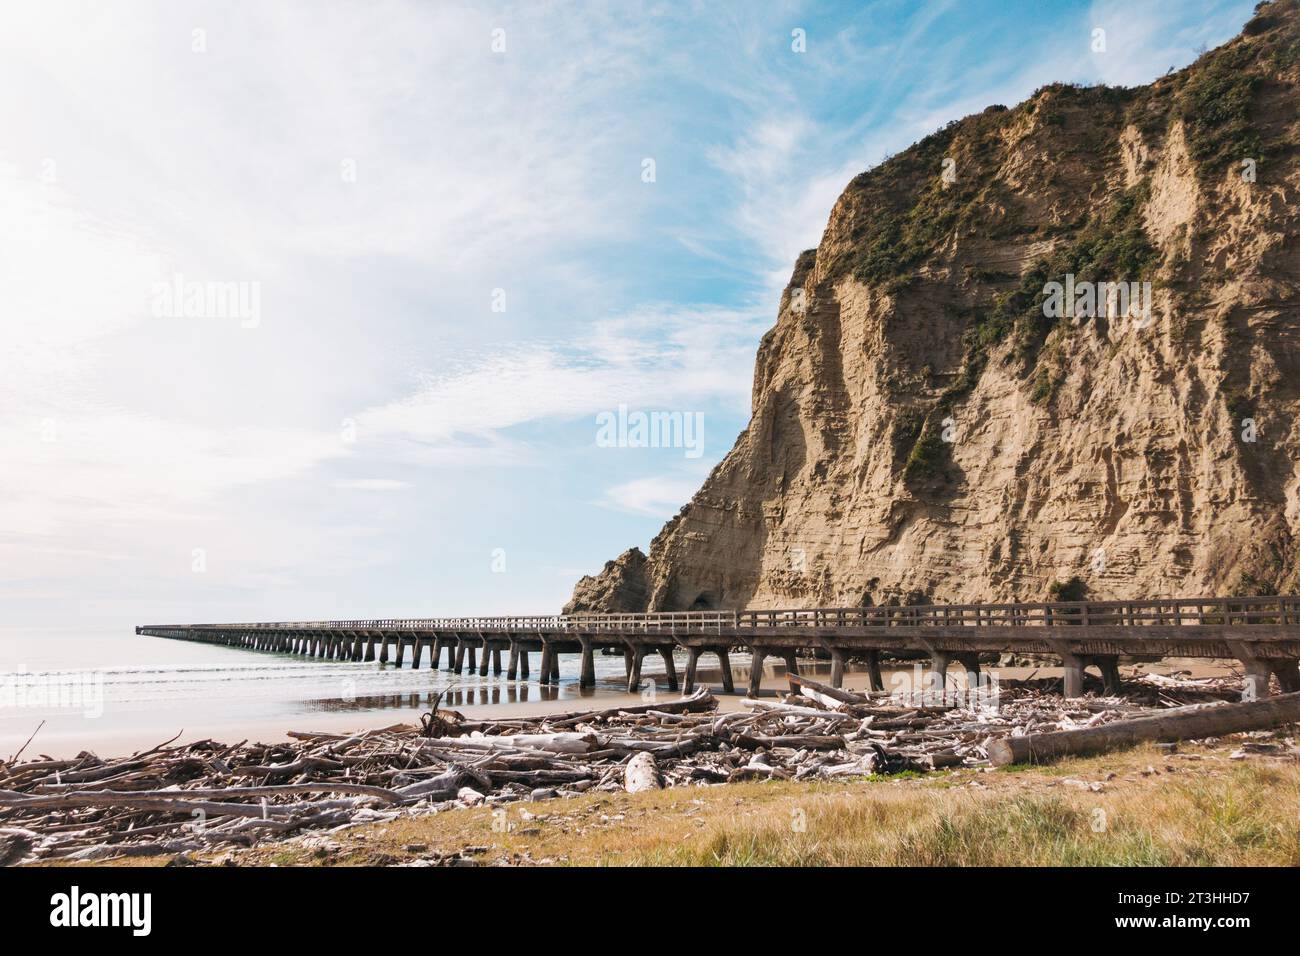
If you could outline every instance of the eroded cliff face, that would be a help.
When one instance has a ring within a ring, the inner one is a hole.
[[[565,614],[634,609],[644,609],[648,599],[648,587],[647,559],[639,548],[631,548],[614,560],[606,562],[600,573],[582,577],[576,585],[571,599],[561,611]]]
[[[1294,591],[1300,573],[1300,306],[1300,167],[1300,1],[1263,5],[1240,37],[1150,86],[1130,90],[1050,86],[1014,109],[995,107],[947,127],[854,180],[836,203],[819,247],[801,256],[756,360],[751,423],[689,504],[654,539],[645,562],[618,561],[574,592],[584,610],[644,610],[1043,599],[1051,583],[1079,576],[1095,599]],[[1149,315],[1123,315],[1115,301],[1092,316],[1044,315],[1045,286],[1089,282],[1151,282]]]

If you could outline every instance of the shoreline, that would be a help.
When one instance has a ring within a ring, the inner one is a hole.
[[[428,711],[428,701],[368,708],[336,706],[298,717],[265,717],[254,720],[206,719],[190,725],[161,729],[127,728],[97,734],[46,725],[27,744],[21,759],[38,756],[66,760],[86,751],[108,760],[135,755],[169,741],[177,745],[206,741],[226,743],[253,742],[269,744],[285,743],[302,734],[350,734],[392,729],[417,730],[421,714]],[[591,691],[579,691],[576,682],[567,681],[558,689],[503,679],[493,685],[455,690],[442,701],[440,709],[458,711],[470,720],[542,718],[554,714],[642,705],[650,698],[620,689],[614,682],[603,682]],[[1194,677],[1225,676],[1233,672],[1229,663],[1173,658],[1157,663],[1126,666],[1127,671],[1153,673],[1188,672]],[[742,680],[738,678],[736,693],[723,693],[720,671],[701,667],[697,683],[715,696],[720,713],[741,710],[747,697]],[[1032,676],[1060,678],[1060,666],[989,667],[1001,679],[1022,680]],[[761,697],[772,697],[789,689],[783,662],[765,666]],[[905,692],[911,688],[916,670],[908,664],[882,667],[887,687]],[[844,674],[844,689],[858,692],[868,687],[868,671],[851,667]],[[800,661],[800,673],[822,680],[828,679],[830,665],[824,661]],[[35,723],[13,743],[0,748],[0,761],[9,759],[36,728]],[[952,683],[963,687],[966,676],[955,667],[947,676]],[[663,689],[656,697],[675,701],[680,693]],[[396,701],[428,695],[397,694],[385,699]],[[663,674],[647,672],[646,678],[661,679]]]

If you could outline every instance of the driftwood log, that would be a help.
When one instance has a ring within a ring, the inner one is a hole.
[[[1273,728],[1300,720],[1300,692],[1236,704],[1200,705],[1174,709],[1158,714],[1077,729],[1007,737],[991,741],[986,749],[992,764],[998,766],[1019,763],[1041,763],[1072,755],[1097,754],[1152,741],[1165,742],[1221,736],[1232,733]]]

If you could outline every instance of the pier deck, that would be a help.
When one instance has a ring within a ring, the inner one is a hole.
[[[831,659],[833,685],[840,687],[846,661],[866,663],[873,687],[882,688],[878,655],[883,651],[917,652],[930,661],[933,685],[942,688],[949,666],[956,661],[970,674],[978,674],[981,653],[1000,652],[1057,656],[1065,668],[1065,695],[1080,696],[1085,666],[1097,666],[1109,688],[1117,687],[1119,657],[1152,661],[1168,657],[1226,658],[1240,661],[1250,684],[1261,697],[1268,693],[1269,677],[1276,674],[1283,691],[1300,691],[1300,596],[1263,597],[799,609],[316,621],[137,626],[137,634],[287,653],[323,659],[403,663],[408,651],[417,669],[428,649],[428,666],[454,670],[502,673],[502,652],[508,653],[507,677],[529,679],[531,652],[541,652],[537,680],[558,683],[560,654],[581,655],[580,684],[595,684],[594,653],[609,648],[623,653],[629,690],[639,687],[644,657],[658,653],[665,663],[670,690],[680,689],[672,652],[682,648],[688,653],[684,690],[694,689],[698,660],[706,652],[718,656],[725,691],[734,691],[728,652],[740,648],[752,654],[750,693],[758,691],[765,657],[780,657],[796,673],[798,654],[812,652]]]

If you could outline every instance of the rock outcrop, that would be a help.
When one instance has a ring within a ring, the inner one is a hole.
[[[1079,576],[1095,599],[1294,591],[1300,582],[1296,535],[1300,533],[1300,166],[1300,2],[1280,0],[1261,6],[1240,37],[1145,88],[1050,86],[1015,108],[995,107],[950,125],[853,180],[835,205],[819,247],[801,255],[756,359],[751,422],[699,491],[651,543],[648,558],[633,550],[579,583],[569,608],[589,611],[1044,599],[1052,583]],[[1139,283],[1127,314],[1113,289],[1090,312],[1084,295],[1063,315],[1053,308],[1050,282],[1077,293],[1101,282]]]
[[[582,577],[575,587],[572,599],[564,606],[562,614],[615,611],[644,610],[648,599],[647,557],[639,548],[632,548],[620,555],[616,560],[607,561],[599,575]]]

